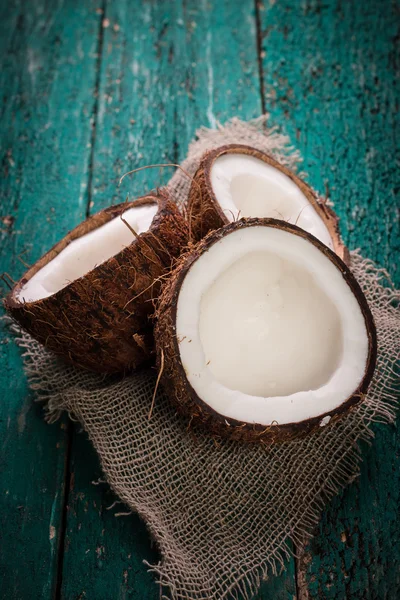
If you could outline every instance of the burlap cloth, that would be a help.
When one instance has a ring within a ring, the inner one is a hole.
[[[324,503],[358,475],[360,458],[359,441],[372,439],[371,423],[390,422],[395,418],[396,361],[400,353],[399,341],[400,317],[397,309],[400,295],[392,286],[387,273],[352,251],[352,269],[366,295],[375,319],[379,338],[379,356],[376,372],[369,392],[363,403],[340,421],[307,438],[267,448],[228,441],[215,442],[204,432],[196,428],[188,428],[188,423],[178,415],[162,392],[158,391],[152,416],[148,419],[155,382],[155,371],[142,372],[119,381],[111,382],[61,364],[28,336],[21,334],[20,343],[25,349],[25,364],[30,383],[40,399],[46,401],[49,420],[55,420],[64,409],[82,424],[98,453],[107,480],[120,498],[144,519],[159,548],[161,557],[159,564],[149,567],[156,573],[164,598],[195,599],[250,598],[257,590],[263,578],[281,569],[291,552],[290,540],[298,543],[308,536],[317,522]],[[294,169],[300,157],[288,145],[288,140],[276,131],[266,128],[265,117],[247,124],[235,119],[216,130],[201,129],[182,167],[192,175],[204,150],[230,142],[247,143],[267,152]],[[168,185],[179,203],[184,203],[190,180],[178,170]]]

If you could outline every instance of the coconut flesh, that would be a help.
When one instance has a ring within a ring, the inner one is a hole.
[[[305,234],[300,235],[279,226],[267,226],[262,225],[232,228],[229,234],[219,237],[191,264],[182,281],[176,303],[176,336],[182,368],[194,394],[210,411],[239,423],[256,424],[264,426],[294,424],[321,416],[320,424],[325,425],[330,419],[329,413],[335,412],[354,395],[365,377],[371,354],[371,331],[367,330],[365,311],[338,265],[339,260]],[[372,318],[368,327],[373,328]]]
[[[76,280],[121,251],[132,243],[134,236],[132,232],[120,217],[114,219],[74,240],[51,261],[41,269],[24,285],[17,291],[16,298],[22,302],[31,302],[51,296],[66,286],[71,282]],[[158,210],[158,203],[154,203],[130,208],[122,213],[122,217],[137,235],[149,230],[154,217]]]
[[[331,249],[334,247],[331,235],[324,222],[301,189],[291,178],[276,167],[248,154],[228,153],[217,157],[213,162],[210,171],[210,179],[215,198],[229,223],[243,217],[268,217],[285,221],[296,225],[313,235]]]

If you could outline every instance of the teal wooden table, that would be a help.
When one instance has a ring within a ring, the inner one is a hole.
[[[213,126],[236,114],[246,120],[268,110],[271,122],[284,128],[304,157],[304,167],[313,186],[331,196],[340,215],[345,242],[386,267],[399,286],[399,205],[395,202],[400,183],[397,167],[399,143],[397,70],[398,66],[399,10],[391,0],[267,0],[257,3],[246,0],[150,0],[35,0],[30,2],[2,0],[0,23],[1,91],[0,270],[19,278],[24,269],[84,217],[117,200],[165,182],[171,174],[148,170],[138,174],[119,192],[115,183],[123,172],[140,165],[183,160],[189,142],[199,125]],[[0,472],[0,596],[6,600],[63,599],[113,600],[128,598],[154,600],[160,595],[142,561],[158,559],[144,526],[135,515],[115,517],[124,507],[106,510],[116,500],[105,485],[93,485],[101,475],[98,461],[85,435],[65,419],[50,427],[43,422],[41,408],[31,402],[18,351],[6,330],[1,337]],[[400,599],[400,436],[396,426],[376,427],[374,445],[364,448],[360,479],[328,504],[312,544],[278,577],[264,583],[257,599]]]

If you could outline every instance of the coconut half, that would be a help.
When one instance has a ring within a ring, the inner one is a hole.
[[[19,324],[47,348],[74,364],[97,372],[112,373],[131,370],[149,360],[153,347],[152,329],[149,320],[154,311],[153,299],[157,297],[161,284],[159,280],[171,267],[173,261],[188,242],[187,224],[164,190],[133,201],[113,206],[99,212],[80,224],[30,268],[5,299],[5,308]]]
[[[226,145],[213,150],[205,154],[196,173],[189,192],[188,208],[191,230],[195,239],[199,240],[208,233],[240,218],[263,217],[273,218],[295,224],[313,235],[335,252],[347,263],[349,255],[340,237],[337,216],[323,200],[316,195],[312,188],[287,168],[268,155],[251,147],[243,145]]]
[[[155,334],[159,368],[163,368],[162,380],[169,396],[186,413],[205,424],[217,435],[227,435],[237,439],[269,441],[284,440],[326,424],[362,400],[372,376],[376,359],[376,334],[372,316],[362,291],[345,263],[323,243],[297,226],[273,219],[242,219],[210,234],[182,259],[161,294]]]

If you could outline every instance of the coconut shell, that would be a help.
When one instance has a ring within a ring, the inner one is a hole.
[[[4,302],[7,311],[24,329],[51,351],[75,365],[94,371],[105,373],[125,372],[136,368],[152,358],[153,346],[152,328],[149,319],[154,311],[153,299],[158,295],[161,284],[159,278],[169,270],[173,261],[187,243],[188,233],[186,222],[165,191],[160,191],[131,202],[112,206],[101,211],[81,223],[31,267],[9,293]],[[18,292],[36,273],[55,258],[69,243],[114,219],[130,208],[157,203],[158,209],[149,230],[135,237],[130,245],[83,276],[73,281],[51,296],[31,302],[25,302],[18,299]]]
[[[156,314],[155,338],[157,357],[157,366],[161,375],[161,382],[168,396],[181,413],[190,417],[190,422],[202,424],[215,437],[228,437],[235,440],[268,444],[287,441],[320,430],[321,421],[326,417],[330,417],[330,424],[334,422],[353,408],[364,399],[375,368],[377,349],[376,331],[372,315],[362,290],[346,264],[333,252],[315,237],[295,225],[269,218],[252,218],[239,220],[209,234],[181,258],[170,277],[164,285],[159,299]],[[308,240],[329,258],[339,270],[357,299],[364,317],[368,334],[368,355],[364,377],[353,394],[335,409],[305,421],[281,425],[277,423],[269,426],[245,423],[223,416],[215,411],[199,397],[187,379],[180,357],[179,342],[176,335],[176,324],[178,297],[185,277],[194,262],[212,246],[225,236],[239,229],[260,225],[272,227],[284,230]]]
[[[341,238],[339,228],[339,220],[337,216],[324,199],[318,196],[311,187],[289,169],[267,154],[252,147],[244,145],[231,144],[222,146],[205,153],[196,172],[191,185],[188,201],[188,213],[190,230],[193,239],[200,240],[211,231],[219,229],[230,222],[227,216],[221,208],[216,198],[211,182],[211,168],[216,159],[226,154],[243,154],[252,156],[274,167],[290,178],[300,189],[325,224],[332,239],[334,251],[346,264],[350,264],[349,253]]]

